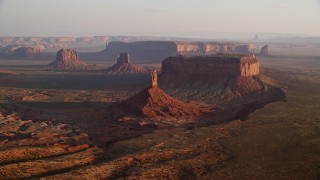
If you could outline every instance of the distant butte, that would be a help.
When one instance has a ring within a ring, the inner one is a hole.
[[[94,66],[90,65],[89,65],[82,61],[80,61],[78,57],[78,53],[74,50],[68,49],[62,49],[57,52],[56,60],[49,64],[48,65],[49,68],[64,70],[87,70],[92,68]]]
[[[126,74],[147,74],[148,72],[144,67],[136,65],[134,65],[131,61],[130,55],[127,53],[121,53],[118,55],[117,62],[117,63],[110,67],[104,70],[101,70],[105,73],[110,74],[119,74],[117,75]]]

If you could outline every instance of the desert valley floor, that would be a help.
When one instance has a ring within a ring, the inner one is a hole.
[[[249,177],[253,179],[320,179],[320,59],[316,57],[287,57],[281,55],[261,58],[261,72],[285,91],[286,97],[278,101],[260,104],[256,107],[244,111],[242,106],[241,116],[231,116],[224,108],[237,110],[237,106],[220,106],[216,114],[206,117],[227,120],[193,125],[178,123],[181,119],[166,119],[164,124],[160,119],[157,127],[147,118],[139,118],[124,115],[122,119],[115,118],[123,114],[113,110],[113,104],[121,102],[136,94],[147,86],[151,75],[110,75],[89,71],[55,71],[44,68],[50,61],[32,60],[1,60],[0,69],[17,73],[10,75],[6,72],[0,75],[0,100],[1,106],[0,125],[0,179],[104,179],[122,178],[131,179],[168,179],[193,179],[197,177],[203,179],[245,179]],[[89,61],[100,67],[112,65],[101,61]],[[160,68],[161,64],[142,64],[148,68],[155,67]]]

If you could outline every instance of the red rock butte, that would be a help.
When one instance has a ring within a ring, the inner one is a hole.
[[[127,53],[121,53],[118,55],[117,62],[117,63],[110,67],[104,70],[101,70],[105,73],[110,74],[124,75],[122,74],[147,74],[148,72],[144,67],[136,65],[134,65],[131,61],[130,55]]]
[[[171,117],[175,118],[180,117],[195,117],[200,115],[203,113],[200,108],[196,105],[190,103],[186,103],[182,101],[172,97],[168,95],[158,87],[157,80],[157,73],[154,69],[151,74],[151,86],[143,90],[134,96],[124,102],[120,105],[125,111],[139,116],[143,116],[156,119],[164,117]]]
[[[78,54],[75,50],[69,49],[65,49],[63,48],[57,52],[56,60],[49,64],[47,65],[51,68],[65,70],[81,70],[90,69],[93,67],[90,65],[86,64],[86,63],[79,60],[78,58]]]

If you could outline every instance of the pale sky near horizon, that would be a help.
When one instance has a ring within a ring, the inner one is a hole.
[[[180,33],[191,33],[207,32],[206,35],[210,39],[210,32],[247,33],[255,32],[295,34],[304,35],[320,36],[320,0],[218,0],[50,0],[0,0],[0,36],[84,36],[107,35],[129,35],[176,36]]]

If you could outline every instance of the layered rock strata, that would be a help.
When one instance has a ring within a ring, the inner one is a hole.
[[[231,55],[217,54],[219,55],[207,56],[197,56],[189,57],[183,56],[169,57],[162,62],[162,72],[160,78],[160,86],[170,94],[183,98],[193,100],[202,100],[231,99],[244,96],[251,94],[257,94],[265,92],[266,88],[265,84],[259,79],[259,60],[253,55],[243,56],[245,55]]]
[[[167,74],[190,75],[209,75],[223,77],[236,77],[240,76],[244,77],[255,76],[259,74],[259,62],[257,58],[253,55],[248,56],[240,55],[231,55],[217,54],[219,55],[207,56],[192,56],[194,57],[179,56],[166,58],[162,63],[162,74]]]

